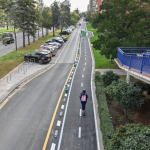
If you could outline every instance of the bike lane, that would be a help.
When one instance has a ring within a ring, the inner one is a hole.
[[[70,95],[69,100],[64,127],[62,127],[63,129],[62,136],[60,136],[59,143],[57,149],[64,150],[71,150],[69,149],[76,150],[96,150],[97,148],[96,137],[96,133],[94,121],[93,105],[92,101],[91,86],[91,79],[92,65],[92,61],[90,49],[88,39],[88,37],[81,37],[80,56],[80,58],[78,66],[74,77]],[[86,109],[86,115],[84,116],[81,115],[81,105],[80,101],[79,96],[83,89],[86,89],[86,91],[89,97],[87,102]]]

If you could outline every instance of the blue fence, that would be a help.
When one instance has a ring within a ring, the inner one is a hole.
[[[117,54],[117,59],[119,60],[122,65],[123,67],[123,65],[127,67],[129,67],[129,69],[134,69],[140,71],[140,73],[145,73],[150,74],[150,47],[118,47]]]

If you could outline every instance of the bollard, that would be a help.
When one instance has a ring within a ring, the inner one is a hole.
[[[78,49],[78,54],[80,54],[80,49]]]
[[[66,83],[65,88],[65,93],[68,93],[68,87]]]
[[[74,60],[74,67],[76,67],[76,62]]]

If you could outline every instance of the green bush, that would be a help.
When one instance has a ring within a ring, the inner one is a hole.
[[[142,126],[141,124],[127,124],[124,126],[119,126],[121,127],[117,129],[114,135],[111,140],[111,149],[109,150],[150,150],[150,128],[146,126]]]
[[[99,71],[96,71],[95,74],[95,81],[96,81],[100,82],[101,80],[101,75]]]
[[[106,71],[104,75],[102,75],[102,80],[105,87],[110,85],[112,82],[113,81],[118,81],[118,80],[120,77],[116,74],[112,73],[114,72],[110,70],[111,71]]]
[[[112,122],[110,117],[109,110],[108,108],[105,94],[103,90],[103,86],[102,83],[98,82],[96,82],[96,92],[98,103],[98,108],[100,119],[100,126],[102,133],[103,139],[104,149],[106,150],[110,150],[110,141],[112,136],[114,132],[114,130]]]
[[[106,87],[104,91],[109,95],[110,95],[111,98],[116,101],[120,104],[123,104],[125,109],[125,113],[127,113],[129,111],[133,111],[134,108],[138,108],[141,107],[141,106],[144,102],[145,101],[144,96],[142,90],[138,87],[134,87],[134,85],[133,84],[129,84],[125,82],[126,81],[119,79],[121,80],[115,81],[113,81],[111,85]]]

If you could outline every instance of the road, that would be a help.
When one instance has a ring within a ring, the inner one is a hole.
[[[0,56],[1,56],[14,50],[16,50],[15,42],[10,44],[6,44],[8,45],[6,47],[1,41],[0,44]],[[22,32],[18,32],[16,33],[17,39],[17,46],[18,48],[23,46],[23,33]],[[28,44],[28,39],[26,35],[25,38],[25,43]],[[40,30],[39,33],[39,37],[42,37],[42,30]],[[43,33],[45,37],[46,34],[46,29],[43,29]],[[33,41],[33,37],[30,36],[30,42],[32,42]],[[38,31],[36,34],[36,38],[34,39],[38,39]],[[49,30],[49,32],[52,32],[52,30]],[[15,40],[15,37],[14,38]]]
[[[58,149],[63,150],[97,150],[96,136],[96,132],[94,122],[93,106],[91,92],[91,81],[92,61],[88,38],[82,36],[81,41],[80,57],[78,57],[78,64],[74,70],[73,67],[74,61],[76,57],[76,53],[78,49],[78,44],[80,40],[79,36],[81,28],[77,27],[74,31],[71,36],[61,56],[54,67],[50,69],[44,73],[35,78],[26,84],[12,96],[9,100],[0,110],[0,149],[7,150],[54,150]],[[83,88],[85,88],[89,96],[87,105],[86,110],[86,116],[80,116],[81,103],[80,105],[79,95]],[[64,86],[67,82],[69,90],[68,94],[65,94],[64,90]],[[55,134],[57,129],[58,133],[57,138],[54,138],[54,132]],[[85,24],[83,24],[82,28],[85,28]],[[62,116],[60,118],[60,112],[62,112]]]

